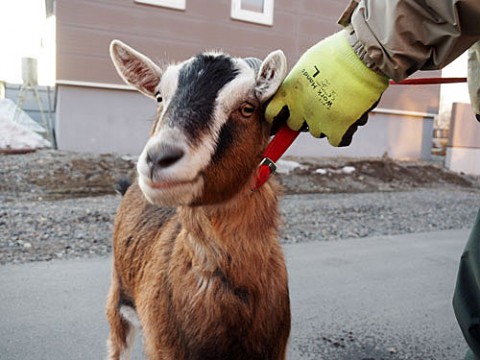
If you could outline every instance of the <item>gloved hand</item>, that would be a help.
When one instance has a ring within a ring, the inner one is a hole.
[[[348,43],[345,31],[341,31],[319,42],[302,55],[268,105],[265,114],[266,120],[272,123],[279,118],[289,115],[287,123],[292,130],[300,130],[306,121],[310,132],[315,137],[321,137],[326,136],[332,146],[346,146],[350,144],[352,136],[358,126],[366,123],[368,113],[378,102],[383,92],[388,86],[389,82],[388,78],[368,68],[360,59]]]

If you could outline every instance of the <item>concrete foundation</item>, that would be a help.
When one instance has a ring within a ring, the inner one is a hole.
[[[156,102],[135,91],[125,90],[105,89],[89,87],[58,85],[56,124],[58,148],[61,150],[98,153],[114,153],[136,155],[140,154],[148,138],[150,128],[155,117],[156,107]]]
[[[288,151],[286,155],[294,156],[323,157],[380,157],[384,155],[398,159],[406,158],[411,159],[429,159],[431,155],[433,127],[433,116],[428,115],[422,116],[397,113],[397,114],[378,111],[370,114],[368,122],[365,126],[359,127],[353,138],[351,145],[347,147],[337,148],[331,146],[326,139],[315,139],[307,133],[301,135]]]
[[[450,132],[448,146],[446,152],[445,166],[452,171],[475,175],[480,175],[480,123],[476,120],[470,104],[462,103],[454,103],[452,109],[452,117],[450,127]]]

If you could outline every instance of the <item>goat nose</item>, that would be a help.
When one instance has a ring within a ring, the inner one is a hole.
[[[177,162],[184,156],[184,152],[181,148],[173,146],[163,146],[160,151],[151,152],[147,152],[146,160],[149,167],[153,170],[158,168],[161,169],[169,167]]]

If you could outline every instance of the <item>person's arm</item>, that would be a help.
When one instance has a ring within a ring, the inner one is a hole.
[[[390,78],[399,81],[419,70],[441,69],[464,52],[480,39],[480,1],[476,0],[376,0],[361,0],[351,15],[346,11],[343,17],[343,25],[347,25],[349,19],[349,42],[357,54],[367,66],[380,71]]]
[[[357,127],[366,123],[368,113],[378,102],[382,94],[388,88],[388,79],[401,80],[418,70],[439,69],[453,60],[480,39],[480,28],[477,24],[480,17],[480,0],[363,0],[358,3],[354,1],[342,18],[342,24],[347,28],[321,41],[305,52],[291,71],[267,107],[265,114],[267,120],[271,122],[286,120],[290,129],[299,130],[306,122],[312,135],[316,137],[326,136],[332,146],[348,146]],[[471,83],[474,88],[480,89],[480,80],[477,84]],[[477,96],[472,102],[480,108]]]

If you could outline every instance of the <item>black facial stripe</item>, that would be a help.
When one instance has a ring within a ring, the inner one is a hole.
[[[211,128],[213,119],[212,118],[213,112],[216,105],[216,99],[220,90],[237,76],[239,72],[232,60],[224,55],[215,56],[211,55],[203,54],[199,55],[180,69],[177,88],[165,115],[169,119],[170,125],[179,126],[185,130],[187,135],[191,139],[195,139],[198,135],[207,131]]]
[[[235,127],[236,127],[234,123],[230,121],[226,121],[221,128],[216,147],[215,151],[212,157],[213,163],[217,163],[220,161],[228,147],[231,146],[234,141]]]

